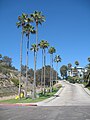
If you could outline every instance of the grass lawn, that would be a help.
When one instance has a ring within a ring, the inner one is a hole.
[[[60,88],[56,89],[57,88],[53,89],[53,92],[51,93],[45,93],[45,95],[41,94],[39,94],[39,98],[34,99],[34,100],[30,98],[25,99],[25,98],[18,99],[14,99],[4,100],[0,100],[0,103],[10,103],[8,104],[12,103],[10,104],[15,103],[33,103],[41,101],[45,99],[49,98],[55,94]]]

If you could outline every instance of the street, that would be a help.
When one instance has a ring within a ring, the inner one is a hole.
[[[80,84],[73,84],[62,81],[60,81],[63,86],[63,89],[59,96],[60,97],[57,97],[49,102],[46,102],[42,103],[42,106],[90,106],[90,97],[84,90],[81,86]]]
[[[46,102],[41,102],[43,103],[38,105],[40,106],[0,106],[0,120],[90,120],[90,97],[79,84],[71,84],[64,82],[61,81],[61,82],[63,85],[63,89],[59,96],[50,101]]]

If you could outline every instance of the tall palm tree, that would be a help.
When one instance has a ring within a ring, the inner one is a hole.
[[[69,74],[70,77],[70,71],[72,76],[72,64],[70,63],[68,63],[68,68],[67,66]]]
[[[31,47],[30,51],[31,49],[34,53],[34,75],[33,88],[33,99],[37,98],[36,97],[36,53],[37,49],[36,44],[32,44]]]
[[[45,93],[45,71],[46,59],[46,48],[48,48],[49,44],[47,41],[43,40],[42,40],[39,45],[40,45],[40,47],[42,50],[42,76],[43,74],[43,66],[44,68],[44,95]],[[41,81],[41,88],[42,86],[42,79]],[[43,79],[43,76],[42,77]]]
[[[75,64],[78,68],[79,62],[78,61],[75,61]]]
[[[56,55],[54,61],[55,62],[57,63],[56,66],[57,70],[56,75],[56,79],[57,81],[57,76],[58,68],[58,62],[61,62],[61,58],[60,55]]]
[[[53,80],[53,55],[56,51],[57,50],[53,47],[51,47],[49,48],[50,58],[50,67],[51,65],[50,72],[50,92],[52,92]]]
[[[25,27],[24,25],[23,31],[26,35],[27,39],[28,37],[27,42],[27,43],[26,47],[27,45],[26,49],[27,48],[26,52],[27,50],[26,55],[26,75],[25,88],[25,99],[27,96],[27,88],[28,74],[28,59],[29,45],[29,39],[30,33],[35,34],[35,31],[33,26],[28,23],[27,23]]]
[[[44,15],[42,15],[42,12],[37,11],[33,11],[35,12],[30,15],[31,17],[31,19],[32,17],[36,24],[36,46],[38,49],[38,25],[40,24],[41,25],[43,21],[44,23],[45,19]],[[36,52],[36,62],[37,60],[37,50]]]
[[[21,90],[21,83],[22,69],[22,54],[23,40],[23,34],[24,36],[23,27],[25,26],[27,17],[28,15],[23,13],[21,14],[23,15],[18,17],[18,23],[17,21],[16,26],[19,27],[17,28],[22,27],[22,35],[20,45],[20,72],[19,85],[19,90],[18,93],[20,99],[21,97],[20,98]]]
[[[78,71],[77,66],[78,68],[79,62],[77,61],[75,61],[76,68],[77,74],[78,77]]]

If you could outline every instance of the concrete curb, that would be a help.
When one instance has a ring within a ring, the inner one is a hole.
[[[38,106],[42,106],[44,104],[49,102],[53,100],[57,97],[59,97],[59,96],[64,88],[66,86],[62,86],[58,91],[58,92],[54,94],[55,95],[51,97],[42,101],[37,103]]]
[[[0,106],[37,106],[37,104],[33,103],[22,103],[10,104],[2,104],[4,103],[0,104]]]
[[[82,83],[81,86],[88,95],[90,96],[90,90],[87,89],[89,88],[85,88],[85,87]]]

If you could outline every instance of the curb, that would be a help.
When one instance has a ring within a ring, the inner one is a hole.
[[[44,104],[49,102],[53,100],[57,97],[59,97],[59,96],[63,90],[65,86],[62,86],[58,91],[58,92],[54,94],[55,95],[47,99],[40,102],[38,102],[38,106],[42,106]]]
[[[2,104],[4,103],[0,104],[0,106],[37,106],[37,104],[31,103],[22,103],[10,104]]]
[[[90,90],[87,89],[89,88],[85,88],[85,87],[82,83],[81,86],[88,95],[90,96]]]

